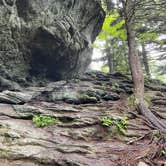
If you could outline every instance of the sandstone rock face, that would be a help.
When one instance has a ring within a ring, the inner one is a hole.
[[[85,71],[91,60],[92,47],[92,43],[99,32],[101,28],[104,17],[104,13],[98,3],[94,0],[29,0],[0,0],[0,71],[1,75],[8,79],[20,81],[20,78],[25,78],[29,75],[37,75],[55,79],[62,79],[68,76],[70,77],[82,72]]]

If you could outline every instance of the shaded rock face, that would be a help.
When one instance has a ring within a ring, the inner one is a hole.
[[[0,71],[6,70],[10,79],[15,79],[26,78],[29,74],[36,76],[38,75],[58,80],[61,79],[74,76],[85,71],[91,60],[92,46],[93,41],[101,29],[102,24],[104,17],[104,13],[99,5],[96,1],[92,0],[40,0],[0,0]]]

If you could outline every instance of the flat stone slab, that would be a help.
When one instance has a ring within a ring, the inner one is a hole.
[[[128,105],[129,100],[128,99],[129,95],[124,91],[119,92],[118,90],[113,88],[109,80],[110,76],[112,80],[124,85],[125,86],[124,80],[116,76],[97,73],[95,77],[89,75],[85,75],[83,80],[80,79],[77,85],[73,79],[70,83],[58,82],[50,83],[45,87],[30,87],[18,92],[14,91],[5,91],[1,92],[1,96],[5,95],[9,99],[0,103],[0,166],[11,166],[53,166],[58,165],[63,166],[67,165],[82,166],[109,166],[124,165],[126,162],[135,165],[144,163],[140,159],[152,160],[146,156],[152,154],[157,154],[159,149],[165,146],[165,142],[159,145],[154,141],[150,141],[153,137],[154,131],[149,136],[149,131],[153,131],[146,123],[143,118],[135,116],[136,110],[131,111]],[[127,129],[124,134],[120,134],[117,129],[102,126],[100,120],[103,117],[117,118],[120,117],[126,118],[128,122]],[[36,126],[32,120],[35,115],[44,115],[60,119],[58,123],[53,125],[41,128]],[[66,99],[70,99],[73,93],[76,101],[82,100],[79,95],[86,95],[85,102],[83,103],[67,103],[58,93],[64,89],[63,95],[66,93]],[[151,105],[152,109],[159,113],[156,115],[165,115],[165,108],[161,105],[161,109],[155,109],[163,102],[156,105]],[[103,99],[103,93],[109,95],[114,94],[120,97],[116,101]],[[154,164],[156,162],[165,163],[163,156],[157,156],[153,160]],[[94,104],[88,100],[93,97],[98,101]],[[59,95],[52,100],[51,96],[52,92]],[[162,92],[162,100],[165,100],[166,93]],[[159,116],[161,121],[165,122],[164,116]],[[86,82],[88,78],[93,78],[90,82]],[[106,85],[103,89],[103,80]],[[154,92],[156,98],[158,93]],[[12,102],[17,100],[23,102]],[[73,89],[71,96],[70,95],[71,89]]]

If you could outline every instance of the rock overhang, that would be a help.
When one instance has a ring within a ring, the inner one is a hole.
[[[16,2],[11,1],[11,2],[3,0],[1,3],[2,13],[8,15],[4,19],[4,23],[0,20],[1,24],[4,24],[8,27],[8,30],[1,28],[4,33],[3,39],[7,38],[13,40],[10,44],[11,48],[10,51],[13,55],[14,61],[8,55],[5,59],[9,59],[8,65],[2,60],[2,65],[4,65],[8,71],[14,75],[23,77],[28,75],[41,76],[59,80],[60,79],[70,78],[83,72],[87,67],[91,61],[92,48],[92,44],[101,29],[105,14],[98,2],[94,0],[89,1],[87,0],[38,0],[16,0]],[[2,59],[9,50],[6,49],[6,53],[5,54],[1,52]],[[7,10],[6,8],[12,9],[12,12]]]

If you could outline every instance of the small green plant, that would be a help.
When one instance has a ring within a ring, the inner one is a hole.
[[[74,83],[79,83],[81,80],[77,78],[76,78],[74,79],[73,80]]]
[[[109,66],[107,65],[105,65],[101,67],[101,71],[105,73],[109,73]]]
[[[113,125],[113,120],[107,117],[104,117],[100,119],[100,121],[103,126],[107,126],[108,127]]]
[[[127,125],[128,123],[126,119],[121,117],[115,118],[103,117],[100,119],[100,123],[104,126],[109,127],[116,126],[118,130],[121,134],[125,134],[126,128],[127,130]]]
[[[101,87],[102,90],[106,91],[109,87],[107,84],[102,84]]]
[[[145,84],[146,85],[150,85],[152,82],[152,80],[150,76],[145,76],[144,80]]]
[[[160,154],[160,158],[161,156],[166,157],[166,150],[162,149],[164,150],[161,150],[159,156]]]
[[[117,89],[121,86],[117,83],[113,83],[112,86],[113,89]]]
[[[117,126],[120,133],[125,134],[125,132],[127,128],[127,124],[128,124],[127,120],[123,118],[119,118],[118,120],[117,118],[116,126]]]
[[[34,115],[32,121],[33,119],[33,123],[38,127],[45,127],[46,126],[55,124],[59,122],[60,121],[56,118],[50,117],[51,116],[41,115]]]

